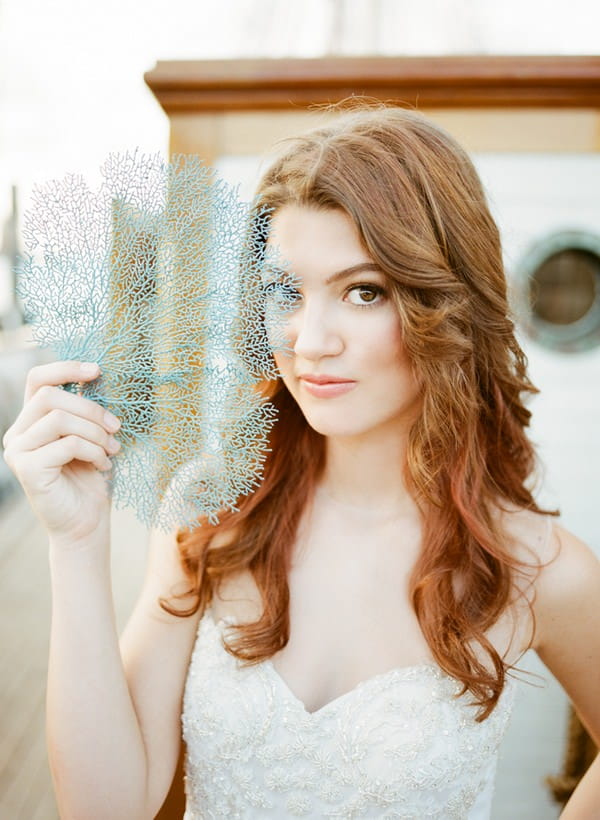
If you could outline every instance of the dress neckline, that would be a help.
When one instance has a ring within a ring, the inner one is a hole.
[[[375,674],[358,682],[355,686],[325,703],[320,707],[312,711],[307,708],[305,704],[293,691],[289,685],[275,667],[270,657],[251,666],[255,668],[262,668],[272,679],[289,702],[308,719],[317,719],[322,715],[335,710],[347,700],[367,689],[393,681],[406,680],[417,677],[420,673],[437,680],[443,680],[453,683],[456,687],[456,695],[460,693],[462,684],[433,662],[424,662],[413,664],[393,667],[386,671]],[[208,617],[210,624],[222,635],[221,625],[234,626],[239,623],[234,615],[228,615],[215,619],[211,605],[207,605],[203,618]],[[219,641],[221,648],[225,651],[221,641]]]

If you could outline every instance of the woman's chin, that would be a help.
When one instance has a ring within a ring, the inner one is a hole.
[[[367,431],[355,424],[344,423],[341,419],[324,419],[305,416],[307,422],[313,430],[324,436],[331,437],[350,437],[362,434]]]

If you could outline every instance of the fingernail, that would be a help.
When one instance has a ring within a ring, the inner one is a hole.
[[[121,448],[121,444],[111,435],[108,440],[108,449],[111,454],[115,454]]]
[[[105,425],[110,432],[115,432],[119,429],[120,425],[120,421],[113,415],[107,411],[104,414],[104,421]]]
[[[88,362],[81,363],[81,372],[86,376],[91,376],[95,375],[98,371],[99,367],[97,363]]]

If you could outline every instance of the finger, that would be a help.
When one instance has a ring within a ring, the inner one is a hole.
[[[73,361],[60,361],[34,367],[29,371],[26,382],[24,401],[28,402],[32,397],[42,386],[47,385],[59,386],[67,383],[92,381],[100,375],[100,369],[97,363]]]
[[[76,435],[103,448],[108,455],[113,455],[120,449],[120,445],[113,436],[109,434],[103,426],[62,409],[55,408],[35,422],[12,443],[12,447],[18,447],[24,451],[29,451],[40,448],[61,437]]]
[[[77,461],[91,464],[102,472],[110,470],[112,465],[103,448],[77,436],[73,435],[64,437],[54,441],[38,450],[20,453],[13,461],[15,473],[31,485],[40,483],[45,470],[61,469],[72,462]]]
[[[45,415],[56,409],[78,416],[101,426],[109,433],[114,433],[120,426],[120,422],[113,414],[106,410],[99,404],[77,394],[73,394],[54,386],[44,385],[39,387],[24,407],[14,423],[5,436],[5,445],[15,436],[20,435]]]

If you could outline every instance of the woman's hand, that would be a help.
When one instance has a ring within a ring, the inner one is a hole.
[[[75,543],[89,536],[108,515],[110,504],[106,475],[112,466],[109,457],[121,448],[114,436],[120,425],[119,420],[96,403],[60,388],[65,383],[92,381],[101,374],[97,364],[63,361],[32,368],[28,375],[23,409],[3,438],[5,460],[23,487],[35,512],[53,538],[70,543]]]

